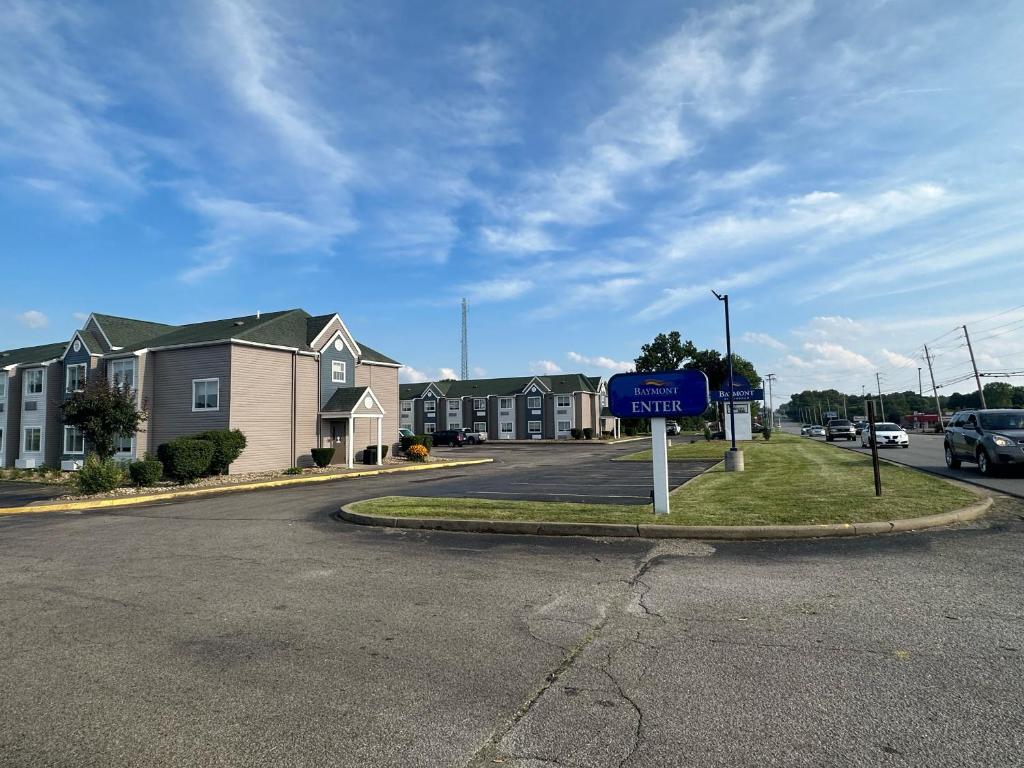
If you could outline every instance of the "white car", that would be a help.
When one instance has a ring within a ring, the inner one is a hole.
[[[894,447],[909,448],[909,437],[906,431],[897,424],[888,422],[881,422],[875,424],[875,433],[878,447]],[[861,447],[870,447],[871,429],[866,425],[861,432]]]
[[[818,425],[814,425],[809,428],[808,435],[811,437],[826,437],[826,432],[824,426]]]

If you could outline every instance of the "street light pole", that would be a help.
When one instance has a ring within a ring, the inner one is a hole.
[[[735,411],[734,404],[734,381],[733,358],[731,346],[731,333],[729,309],[729,294],[721,295],[712,290],[713,295],[720,301],[724,301],[728,367],[729,401],[731,441],[731,450],[726,456],[726,471],[743,471],[743,458],[736,445]]]

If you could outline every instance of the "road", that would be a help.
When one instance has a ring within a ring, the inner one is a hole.
[[[943,449],[943,436],[935,434],[910,433],[910,447],[906,449],[882,449],[879,453],[882,458],[943,476],[981,486],[997,492],[1024,498],[1024,473],[1018,471],[995,477],[984,477],[978,471],[976,465],[964,463],[958,470],[946,468]],[[860,447],[860,439],[854,442],[837,441],[831,444],[870,455],[870,449]],[[799,435],[800,424],[786,422],[782,427],[785,432]],[[825,438],[809,438],[824,442]]]
[[[456,490],[465,477],[415,485],[416,473],[104,512],[0,518],[0,671],[0,766],[424,766],[540,768],[544,766],[908,766],[1019,765],[1024,748],[1022,636],[1024,628],[1024,504],[1003,498],[990,518],[961,528],[879,538],[737,543],[494,536],[354,527],[329,517],[339,504],[366,496]],[[492,480],[530,468],[583,466],[588,472],[610,455],[500,453],[501,463],[479,469]]]

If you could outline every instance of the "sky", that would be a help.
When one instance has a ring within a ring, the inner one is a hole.
[[[916,389],[924,342],[932,342],[937,381],[946,393],[970,390],[970,362],[959,325],[967,324],[983,373],[1024,370],[1024,17],[1017,2],[661,2],[273,2],[269,0],[71,3],[0,0],[0,349],[66,340],[92,311],[178,324],[301,306],[312,314],[339,312],[358,339],[403,362],[403,381],[451,376],[460,368],[460,298],[469,298],[470,364],[474,377],[569,372],[607,375],[625,369],[656,333],[677,330],[700,347],[724,348],[723,312],[711,289],[730,294],[734,350],[776,377],[776,399],[807,388],[832,387],[852,393],[881,379],[883,391]]]

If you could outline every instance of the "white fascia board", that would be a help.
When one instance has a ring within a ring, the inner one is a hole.
[[[345,340],[351,347],[357,358],[362,356],[362,350],[339,315],[335,314],[313,340],[310,344],[310,347],[320,350],[327,344],[319,344],[320,340],[323,335],[331,326],[334,320],[337,320],[341,327]],[[334,339],[332,334],[331,340]]]
[[[519,394],[526,394],[531,385],[536,382],[545,393],[550,393],[552,392],[551,388],[545,385],[538,377],[534,376],[524,387]]]
[[[102,353],[93,353],[89,348],[85,340],[80,335],[79,331],[76,331],[66,346],[63,354],[61,355],[60,360],[63,361],[72,348],[75,339],[78,338],[90,356],[95,356]]]
[[[401,364],[380,362],[378,361],[360,360],[357,364],[366,365],[370,365],[383,367],[387,367],[399,369],[404,366]]]

